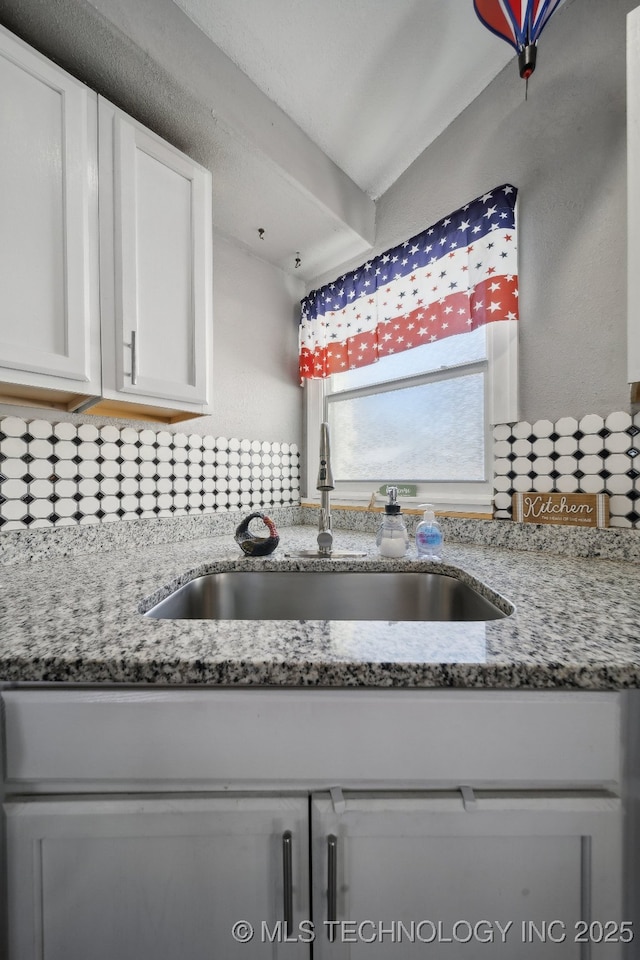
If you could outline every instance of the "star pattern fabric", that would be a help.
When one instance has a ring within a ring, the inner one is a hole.
[[[484,194],[414,237],[366,262],[362,267],[309,294],[302,302],[299,335],[300,381],[327,376],[373,363],[382,357],[457,334],[471,331],[486,323],[518,319],[517,239],[516,234],[516,187],[506,184]]]

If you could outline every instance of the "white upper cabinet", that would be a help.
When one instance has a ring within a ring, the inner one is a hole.
[[[632,386],[632,399],[640,403],[640,6],[628,14],[627,21],[627,138],[628,162],[628,378]]]
[[[0,294],[0,398],[25,395],[25,386],[94,395],[100,392],[98,273],[96,94],[0,27],[0,128],[2,132],[0,151]]]
[[[101,304],[103,339],[103,398],[110,400],[126,400],[163,408],[170,404],[197,414],[208,412],[210,337],[212,306],[212,262],[211,173],[99,97],[99,165],[101,266]]]
[[[95,413],[174,421],[210,412],[212,293],[211,173],[97,95],[0,26],[0,281],[0,402],[32,403],[70,410],[83,408]]]

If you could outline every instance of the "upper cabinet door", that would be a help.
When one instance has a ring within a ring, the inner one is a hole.
[[[172,405],[201,414],[208,403],[210,358],[212,244],[211,173],[99,97],[100,216],[101,226],[101,299],[103,330],[104,397],[143,403]]]
[[[97,287],[96,94],[0,27],[0,185],[0,381],[79,390],[84,393],[100,393],[99,326]]]

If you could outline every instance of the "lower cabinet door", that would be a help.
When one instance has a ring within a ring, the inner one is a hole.
[[[621,816],[619,800],[606,794],[475,794],[465,789],[466,803],[461,793],[383,795],[346,794],[334,804],[328,796],[314,795],[312,805],[313,912],[316,935],[314,959],[328,958],[423,957],[468,960],[484,956],[495,958],[574,958],[580,960],[619,958],[632,933],[621,914]]]
[[[9,906],[9,960],[205,960],[264,957],[309,957],[309,948],[304,942],[287,942],[287,933],[308,917],[308,797],[223,797],[215,798],[71,800],[6,803]]]

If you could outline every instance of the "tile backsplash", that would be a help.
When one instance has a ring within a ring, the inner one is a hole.
[[[144,518],[169,517],[295,504],[300,502],[299,453],[296,444],[194,435],[128,427],[30,420],[10,416],[0,419],[0,531],[34,529]]]
[[[554,422],[544,420],[497,425],[494,429],[494,517],[511,518],[511,496],[515,492],[607,493],[610,497],[610,526],[640,529],[640,413],[634,416],[625,412],[613,412],[609,416],[587,415],[578,420],[567,416]]]
[[[300,463],[296,444],[194,435],[128,427],[25,419],[11,416],[0,418],[0,532],[90,524],[142,518],[171,517],[294,505],[300,504]],[[577,420],[572,417],[497,425],[494,429],[494,516],[498,519],[511,519],[511,494],[524,491],[606,493],[610,496],[610,525],[615,527],[640,529],[640,414],[615,412],[606,417],[591,414]]]

